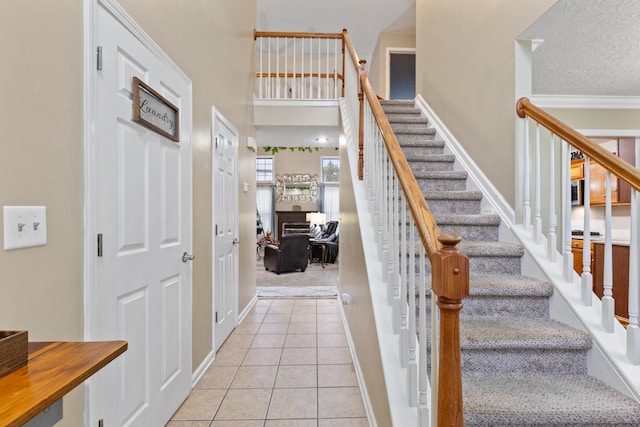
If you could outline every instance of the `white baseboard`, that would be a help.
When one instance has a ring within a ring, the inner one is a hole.
[[[377,423],[366,385],[364,380],[364,376],[359,363],[352,337],[349,330],[343,305],[340,296],[338,296],[338,301],[340,308],[340,312],[349,348],[352,358],[357,378],[369,424],[370,427],[377,427]]]
[[[196,370],[192,373],[192,388],[194,388],[199,380],[201,379],[204,374],[212,364],[215,358],[215,353],[212,349],[210,352]]]

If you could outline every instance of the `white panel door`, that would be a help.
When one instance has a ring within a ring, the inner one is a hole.
[[[215,350],[218,350],[237,324],[238,288],[238,203],[237,195],[238,189],[237,171],[238,132],[215,108],[213,114],[212,144],[213,182],[213,228],[214,232],[213,249],[214,258],[213,263],[214,295],[214,340]]]
[[[102,419],[105,426],[163,426],[191,391],[191,263],[182,261],[183,253],[191,251],[191,83],[182,74],[151,50],[107,10],[98,6],[97,41],[102,48],[102,70],[96,72],[96,132],[94,170],[96,192],[95,230],[102,235],[102,255],[96,254],[95,269],[96,279],[90,293],[88,337],[93,340],[125,339],[129,345],[127,352],[94,377],[89,386],[89,424],[96,427]],[[135,75],[180,109],[180,142],[175,142],[133,121],[132,80]]]

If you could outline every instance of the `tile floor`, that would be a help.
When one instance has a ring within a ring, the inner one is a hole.
[[[261,299],[220,349],[213,364],[203,376],[187,399],[174,415],[166,427],[368,427],[368,423],[353,364],[336,299],[285,299],[269,300]]]

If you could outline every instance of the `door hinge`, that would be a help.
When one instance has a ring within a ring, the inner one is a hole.
[[[102,46],[97,46],[96,57],[96,66],[98,71],[101,71],[102,69]]]
[[[104,423],[103,419],[100,419],[98,422],[98,427],[104,427]]]
[[[98,257],[102,257],[103,251],[103,237],[102,233],[99,233],[97,236],[97,255]]]
[[[217,236],[218,234],[218,226],[216,223],[215,228],[215,234],[213,235]]]
[[[215,141],[215,148],[217,149],[219,145],[219,137],[216,136],[214,139]]]
[[[218,320],[218,313],[216,310],[215,315],[215,321],[217,324]]]

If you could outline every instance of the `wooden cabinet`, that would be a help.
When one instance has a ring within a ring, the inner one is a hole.
[[[612,274],[613,296],[615,303],[614,311],[615,315],[624,319],[628,319],[628,299],[629,277],[629,246],[621,245],[612,245]],[[604,286],[604,251],[605,245],[601,243],[595,243],[594,246],[592,267],[593,275],[593,284],[594,292],[602,299]]]
[[[579,275],[582,274],[583,267],[582,265],[583,259],[583,243],[584,243],[582,239],[572,239],[571,248],[572,246],[573,262],[574,269]],[[593,242],[590,245],[591,250],[590,253],[590,268],[593,273],[593,265],[594,257],[593,246]]]
[[[595,162],[590,162],[589,173],[590,171],[590,201],[591,205],[604,205],[606,201],[605,197],[606,193],[606,187],[605,180],[606,176],[604,168]],[[635,138],[620,138],[616,140],[612,140],[612,145],[606,145],[611,152],[632,165],[635,165]],[[611,174],[611,200],[612,204],[626,204],[630,203],[631,197],[631,187],[625,182]],[[572,177],[573,175],[573,161],[572,163]]]
[[[577,160],[572,160],[571,162],[570,175],[570,179],[573,180],[579,180],[584,179],[584,159],[579,159]]]

